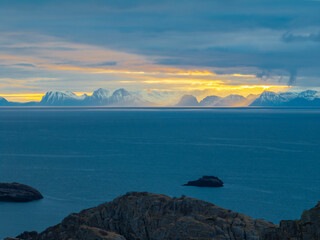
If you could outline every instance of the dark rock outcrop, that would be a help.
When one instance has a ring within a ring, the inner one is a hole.
[[[160,240],[180,239],[187,240],[193,240],[198,239],[202,240],[223,239],[239,239],[258,240],[263,230],[267,228],[277,228],[272,223],[258,219],[254,219],[243,214],[228,210],[207,202],[188,197],[173,198],[163,195],[148,193],[138,193],[134,192],[119,197],[112,201],[101,205],[97,207],[85,210],[77,214],[71,214],[59,224],[46,230],[40,234],[26,232],[16,238],[18,239],[33,240],[51,240],[84,239],[91,240],[95,239]]]
[[[202,176],[204,177],[197,179],[199,180],[192,181],[187,182],[189,183],[182,185],[184,186],[188,186],[205,187],[223,187],[223,182],[218,178],[214,176]]]
[[[225,240],[320,240],[320,203],[315,207],[303,213],[300,220],[293,220],[281,221],[280,226],[271,223],[260,219],[254,219],[243,214],[228,210],[207,202],[188,197],[174,198],[158,194],[133,192],[119,197],[112,201],[67,217],[59,224],[49,228],[41,233],[33,232],[25,232],[15,238],[7,238],[7,240],[123,240]]]
[[[309,210],[303,212],[300,220],[285,220],[280,222],[280,226],[268,228],[264,231],[262,235],[262,239],[271,240],[282,240],[286,239],[295,240],[320,240],[320,201],[315,207]]]
[[[30,201],[42,199],[43,197],[40,192],[33,188],[29,186],[23,184],[15,183],[0,183],[0,201],[11,202],[28,202]]]

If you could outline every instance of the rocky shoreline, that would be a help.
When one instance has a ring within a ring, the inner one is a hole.
[[[114,240],[160,240],[165,239],[172,240],[177,239],[185,240],[234,239],[241,240],[245,239],[250,240],[281,240],[283,239],[302,240],[320,239],[320,204],[310,210],[304,212],[300,220],[282,221],[279,226],[267,221],[260,219],[255,219],[240,213],[222,208],[211,203],[189,197],[171,198],[165,195],[155,194],[143,192],[132,192],[117,198],[110,202],[105,203],[93,208],[88,209],[76,214],[72,214],[67,217],[58,225],[50,227],[41,233],[33,232],[25,232],[15,238],[7,238],[7,240],[19,239],[24,240],[101,240],[105,239]]]

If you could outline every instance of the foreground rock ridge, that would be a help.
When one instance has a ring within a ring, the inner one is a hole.
[[[42,240],[98,240],[102,239],[125,240],[160,240],[164,239],[203,240],[215,239],[220,240],[228,239],[247,240],[269,239],[273,240],[288,239],[319,239],[319,209],[319,205],[309,211],[304,212],[302,220],[296,221],[283,221],[280,226],[275,225],[269,222],[259,219],[255,219],[240,213],[222,208],[211,203],[189,197],[171,198],[164,195],[141,192],[132,192],[117,198],[111,202],[105,203],[93,208],[85,210],[77,214],[72,214],[67,217],[59,224],[49,228],[41,233],[33,232],[26,232],[14,238],[7,238],[9,239]]]
[[[27,202],[42,199],[43,197],[39,191],[29,186],[22,184],[17,183],[13,182],[15,183],[0,183],[0,201],[9,202]]]
[[[320,201],[315,207],[309,210],[304,211],[301,216],[301,220],[285,220],[280,222],[280,226],[275,228],[267,228],[263,233],[262,239],[275,240],[282,240],[286,239],[291,240],[320,240]]]

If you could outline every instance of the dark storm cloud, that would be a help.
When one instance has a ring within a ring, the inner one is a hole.
[[[289,84],[310,85],[319,85],[317,78],[320,74],[320,39],[319,35],[320,23],[320,2],[300,0],[245,0],[241,1],[231,0],[169,0],[158,1],[148,0],[116,0],[67,1],[57,0],[50,1],[36,0],[1,0],[0,5],[0,32],[33,32],[57,37],[73,42],[97,45],[117,50],[139,54],[154,58],[157,63],[178,66],[225,68],[257,68],[256,73],[268,72],[269,75],[263,74],[265,79],[274,71],[286,72],[289,80]],[[298,80],[303,72],[305,79],[309,76],[314,80]]]
[[[296,80],[297,75],[297,71],[298,70],[294,69],[290,71],[290,75],[288,84],[289,86],[293,86]]]

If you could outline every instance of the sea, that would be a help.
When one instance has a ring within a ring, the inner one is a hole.
[[[0,112],[0,182],[17,182],[29,185],[39,190],[45,196],[42,200],[26,203],[10,203],[0,202],[0,239],[9,236],[15,236],[25,231],[42,231],[48,227],[58,223],[69,214],[112,200],[118,196],[133,191],[145,191],[177,197],[184,195],[204,200],[228,209],[234,210],[256,218],[261,218],[278,224],[282,219],[298,219],[303,211],[316,205],[320,198],[320,109],[312,108],[304,109],[300,108],[67,108],[12,108],[1,107]],[[181,186],[186,182],[197,179],[205,174],[219,177],[225,183],[223,188],[202,188]]]

